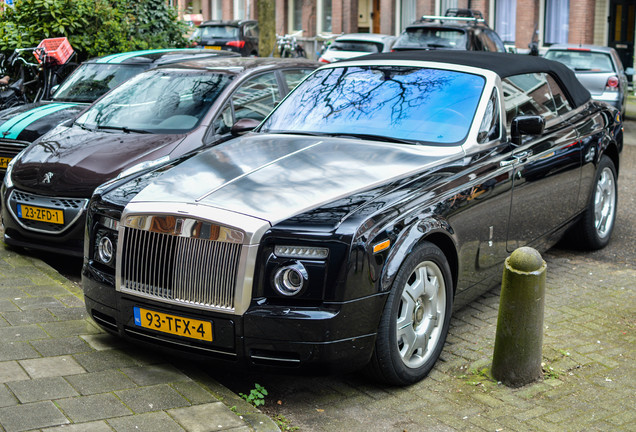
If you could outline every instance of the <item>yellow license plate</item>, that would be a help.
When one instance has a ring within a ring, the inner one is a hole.
[[[64,220],[63,211],[61,210],[37,207],[18,204],[17,209],[18,217],[23,219],[27,219],[58,224],[64,224]]]
[[[5,157],[0,157],[0,168],[7,168],[8,164],[12,159],[13,158]]]
[[[206,49],[221,50],[221,46],[204,46],[205,50]]]
[[[169,334],[200,340],[211,342],[213,339],[211,322],[198,320],[159,312],[138,307],[134,307],[134,321],[137,326]]]

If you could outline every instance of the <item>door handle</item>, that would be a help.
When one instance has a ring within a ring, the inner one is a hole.
[[[509,159],[504,160],[500,162],[500,167],[506,167],[512,165],[516,163],[525,163],[532,154],[532,151],[527,150],[529,151],[518,152],[520,153],[515,154]]]

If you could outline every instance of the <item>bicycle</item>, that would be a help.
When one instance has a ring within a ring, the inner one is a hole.
[[[11,68],[15,69],[15,63],[19,64],[18,71],[19,79],[9,85],[8,89],[12,94],[7,93],[7,99],[3,101],[0,94],[0,108],[6,108],[13,106],[50,99],[54,87],[62,81],[68,74],[68,69],[72,70],[78,64],[68,61],[75,55],[74,51],[68,55],[61,64],[56,57],[51,56],[45,47],[40,46],[32,48],[16,48],[7,61]],[[21,54],[30,51],[39,62],[28,62]],[[1,69],[5,70],[4,61]]]
[[[13,82],[10,81],[10,77],[7,70],[6,63],[11,64],[13,60],[12,55],[7,61],[4,54],[0,54],[0,110],[11,108],[19,105],[26,104],[28,101],[24,92],[24,80],[23,73],[20,73],[20,79]]]
[[[283,36],[276,36],[277,42],[277,48],[280,58],[306,58],[306,54],[304,49],[301,45],[297,43],[296,37],[299,33],[293,34],[287,34]]]

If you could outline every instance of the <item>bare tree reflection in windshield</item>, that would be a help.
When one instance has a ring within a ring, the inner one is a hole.
[[[455,143],[464,139],[468,131],[485,82],[483,77],[456,71],[400,66],[375,66],[371,67],[340,67],[323,69],[307,79],[278,107],[262,127],[261,131],[308,132],[335,134],[358,134],[426,142]]]

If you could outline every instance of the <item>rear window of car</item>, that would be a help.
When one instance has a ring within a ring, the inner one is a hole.
[[[348,51],[370,53],[378,53],[382,51],[382,45],[377,43],[370,42],[356,41],[335,41],[330,45],[329,50],[334,51]]]
[[[264,123],[261,131],[265,132],[322,134],[340,136],[357,136],[361,138],[402,141],[416,144],[425,143],[452,145],[462,142],[468,133],[485,84],[485,78],[477,75],[447,70],[400,66],[372,66],[328,68],[317,71],[300,84],[276,109]]]
[[[225,25],[218,26],[209,26],[201,27],[201,39],[214,38],[238,38],[239,34],[239,30],[238,27]]]
[[[558,61],[562,63],[577,72],[601,72],[606,73],[615,72],[609,53],[596,52],[581,50],[550,50],[545,54],[545,58]]]
[[[466,49],[466,33],[459,29],[438,28],[426,27],[412,27],[405,30],[400,36],[393,47],[407,48],[405,47],[421,48]]]

